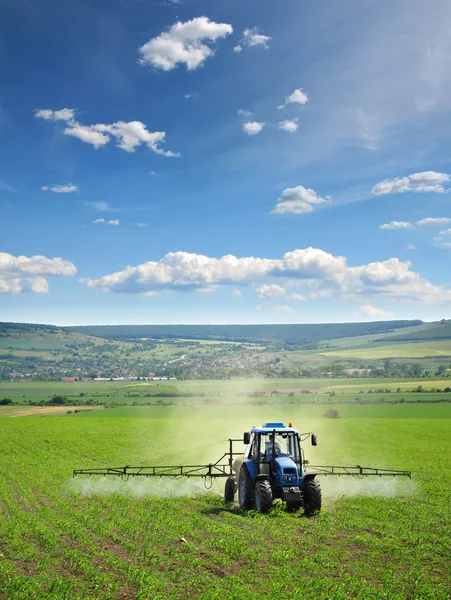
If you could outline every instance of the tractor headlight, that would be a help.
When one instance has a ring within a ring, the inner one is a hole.
[[[289,479],[289,475],[283,475],[283,479],[284,481],[288,481]]]

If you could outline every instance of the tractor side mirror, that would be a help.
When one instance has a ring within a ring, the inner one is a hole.
[[[313,433],[311,436],[311,442],[312,446],[317,446],[317,438],[316,434]]]
[[[246,446],[247,445],[250,443],[250,432],[244,432],[243,437],[243,442]]]

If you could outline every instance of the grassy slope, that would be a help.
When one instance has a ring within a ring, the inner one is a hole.
[[[390,358],[415,358],[434,357],[434,356],[451,358],[451,339],[444,341],[430,341],[410,343],[392,343],[385,345],[378,345],[375,347],[362,346],[358,348],[333,350],[327,352],[327,356],[335,356],[345,358],[375,359]]]
[[[191,452],[193,446],[208,445],[230,436],[236,437],[251,424],[267,418],[269,409],[234,415],[225,409],[220,417],[213,411],[193,412],[188,420],[175,414],[159,419],[57,418],[0,420],[0,444],[9,460],[0,462],[0,507],[5,518],[0,519],[0,599],[5,600],[115,599],[163,599],[190,598],[244,600],[251,598],[368,599],[446,598],[449,591],[449,494],[451,466],[449,420],[408,418],[388,419],[359,418],[330,421],[309,419],[301,412],[292,415],[294,423],[318,432],[321,446],[307,449],[308,457],[317,462],[347,462],[415,470],[414,484],[363,485],[362,492],[382,495],[359,496],[353,482],[324,480],[325,508],[319,517],[309,519],[277,509],[268,516],[242,512],[236,506],[226,510],[217,493],[196,495],[192,482],[162,486],[158,481],[132,485],[118,481],[113,485],[118,494],[85,496],[93,482],[73,482],[69,475],[74,467],[100,466],[90,456],[111,464],[155,460],[171,462],[215,459],[222,449],[221,444]],[[182,490],[188,494],[180,498],[163,497]]]

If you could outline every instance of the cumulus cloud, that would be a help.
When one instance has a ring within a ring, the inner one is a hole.
[[[387,318],[395,316],[393,312],[381,309],[368,304],[366,305],[362,305],[360,309],[359,314],[366,317],[377,318]]]
[[[37,293],[48,293],[48,283],[45,276],[74,276],[76,273],[76,267],[69,261],[59,258],[50,259],[43,256],[38,255],[30,257],[22,256],[14,256],[8,253],[0,252],[0,293],[24,293],[28,292]]]
[[[248,117],[252,115],[252,113],[250,111],[242,109],[239,109],[238,111],[238,115],[241,116]]]
[[[280,285],[276,284],[265,284],[256,289],[256,294],[259,299],[264,299],[268,300],[282,296],[285,294],[285,290]]]
[[[300,185],[293,188],[286,188],[278,199],[276,206],[271,212],[271,214],[301,214],[314,212],[317,206],[331,202],[331,196],[321,197],[312,189],[307,189]]]
[[[93,219],[93,224],[98,224],[105,223],[105,219],[103,218],[99,218],[94,220]]]
[[[243,130],[247,135],[251,136],[259,134],[262,130],[265,124],[266,123],[262,123],[254,121],[253,122],[249,121],[243,124]]]
[[[113,226],[118,226],[120,224],[120,220],[118,219],[114,219],[116,220],[108,220],[108,225]]]
[[[348,266],[344,256],[335,256],[320,249],[310,247],[285,253],[282,258],[268,259],[268,258],[224,256],[218,259],[202,255],[179,252],[168,253],[158,261],[151,261],[134,267],[130,266],[123,270],[95,279],[85,281],[89,287],[117,293],[142,293],[168,290],[189,292],[221,285],[249,286],[255,284],[261,287],[280,283],[301,282],[308,290],[311,298],[332,297],[351,299],[380,296],[399,300],[440,302],[451,302],[451,291],[429,282],[410,269],[411,263],[397,258],[356,266]]]
[[[72,184],[69,184],[65,185],[55,185],[51,187],[47,186],[42,186],[41,190],[46,191],[51,191],[57,193],[72,193],[77,192],[79,191],[77,186]]]
[[[58,121],[60,120],[65,121],[69,121],[74,119],[75,115],[75,111],[76,110],[72,109],[65,108],[60,110],[54,111],[50,109],[42,109],[35,111],[36,117],[41,118],[47,120]]]
[[[442,225],[446,224],[451,223],[451,218],[446,217],[443,217],[439,218],[424,218],[416,222],[418,226],[437,225]]]
[[[232,294],[237,297],[241,297],[242,295],[242,291],[237,289],[233,289],[235,290],[232,290]]]
[[[396,221],[392,221],[392,222],[385,224],[380,225],[378,229],[385,230],[407,229],[411,229],[413,226],[412,224],[408,222]]]
[[[236,53],[241,53],[243,49],[241,45],[239,44],[235,46],[234,45],[233,51]]]
[[[279,125],[278,129],[281,130],[292,133],[296,132],[296,131],[298,127],[298,118],[291,120],[286,120],[279,123]]]
[[[292,300],[299,301],[304,301],[308,298],[306,296],[301,294],[295,293],[294,293],[286,297]]]
[[[99,149],[109,143],[111,139],[109,136],[94,129],[94,126],[85,126],[72,120],[64,131],[64,135],[72,136],[86,143],[93,145],[95,149]]]
[[[408,192],[436,192],[441,193],[445,192],[444,184],[450,181],[451,177],[449,174],[431,171],[427,171],[409,175],[404,177],[399,177],[391,180],[387,179],[379,183],[373,187],[372,192],[375,195],[383,195]]]
[[[155,68],[167,71],[174,69],[179,64],[185,64],[187,71],[194,70],[203,65],[207,58],[216,54],[209,44],[227,36],[233,32],[231,24],[211,22],[207,17],[203,16],[184,22],[179,21],[170,27],[168,31],[163,32],[156,37],[151,39],[139,49],[141,56],[140,61],[141,65],[151,65]]]
[[[144,145],[157,154],[167,157],[177,157],[181,154],[174,152],[165,150],[160,146],[165,142],[166,132],[162,131],[152,132],[148,131],[145,124],[139,121],[132,121],[128,122],[120,121],[110,124],[104,124],[100,123],[91,125],[84,125],[75,120],[72,110],[72,116],[69,118],[59,119],[66,121],[66,127],[63,131],[64,135],[71,136],[91,145],[98,149],[104,147],[115,137],[117,147],[128,152],[134,152],[137,147]],[[50,117],[43,115],[52,114],[56,114],[70,110],[65,108],[61,111],[53,111],[49,109],[37,111],[36,116],[40,118],[49,119]],[[59,120],[53,117],[52,120]]]
[[[286,98],[284,104],[278,106],[277,109],[281,110],[289,104],[294,104],[305,105],[308,101],[308,97],[306,93],[300,88],[294,90],[294,92]]]
[[[148,226],[148,223],[140,222],[135,222],[134,225],[139,228],[144,228]]]
[[[413,244],[409,243],[408,245],[407,243],[406,249],[411,251],[413,250],[417,250],[417,246],[416,246]]]

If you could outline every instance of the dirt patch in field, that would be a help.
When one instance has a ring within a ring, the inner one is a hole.
[[[53,406],[51,407],[47,406],[43,407],[37,406],[33,406],[29,407],[17,407],[17,409],[11,409],[8,413],[4,413],[5,416],[12,417],[37,416],[50,416],[67,414],[68,411],[89,411],[102,409],[103,406]]]

